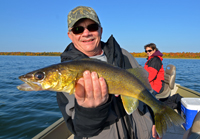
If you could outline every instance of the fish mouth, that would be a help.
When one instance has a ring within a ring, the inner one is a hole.
[[[37,91],[42,90],[42,87],[40,83],[36,82],[29,81],[26,77],[25,79],[24,76],[20,76],[19,79],[25,83],[18,86],[17,85],[17,89],[18,89],[22,91]]]

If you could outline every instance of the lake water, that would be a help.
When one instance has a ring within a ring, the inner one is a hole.
[[[60,62],[60,57],[53,57],[31,56],[0,56],[0,119],[0,139],[30,139],[38,133],[53,123],[57,120],[62,116],[57,105],[56,97],[56,93],[47,91],[34,92],[28,92],[20,91],[15,87],[23,83],[17,77],[21,75],[31,71],[37,69],[53,64]],[[163,64],[165,68],[168,64],[172,64],[176,66],[177,69],[176,82],[184,86],[194,90],[200,92],[200,60],[188,59],[164,59]],[[143,66],[146,61],[146,58],[136,58],[139,64]]]

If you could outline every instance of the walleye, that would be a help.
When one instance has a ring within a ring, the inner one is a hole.
[[[119,68],[102,61],[96,60],[87,59],[83,60],[77,60],[66,62],[61,63],[49,66],[26,74],[19,77],[19,79],[25,82],[25,84],[20,85],[16,88],[23,91],[32,91],[47,90],[59,92],[66,92],[71,94],[74,93],[75,89],[76,82],[83,76],[83,72],[87,70],[97,73],[99,77],[103,77],[107,83],[108,89],[109,94],[118,94],[120,95],[125,109],[128,114],[131,114],[138,106],[138,100],[139,100],[147,104],[153,110],[155,122],[156,130],[161,138],[166,131],[168,129],[166,128],[171,126],[173,122],[176,125],[181,125],[184,121],[180,115],[175,112],[175,111],[158,100],[149,92],[150,86],[147,79],[146,79],[138,68],[132,69],[127,70]]]

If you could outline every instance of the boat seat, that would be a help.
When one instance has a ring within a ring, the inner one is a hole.
[[[168,98],[170,96],[172,88],[173,89],[174,89],[176,74],[176,67],[174,65],[170,64],[168,65],[167,65],[164,75],[164,88],[163,92],[160,93],[155,96],[157,99],[161,99]]]

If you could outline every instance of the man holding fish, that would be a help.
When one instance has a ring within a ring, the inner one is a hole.
[[[172,109],[156,99],[150,92],[151,88],[144,70],[137,62],[132,55],[120,47],[112,35],[106,43],[101,41],[102,29],[99,19],[96,13],[91,7],[80,6],[73,9],[68,15],[68,36],[72,41],[61,55],[61,63],[33,71],[19,77],[25,84],[19,85],[17,88],[24,91],[38,91],[43,90],[56,91],[58,104],[68,128],[75,135],[74,138],[79,139],[87,138],[94,139],[133,139],[137,138],[142,139],[148,139],[152,136],[158,138],[157,133],[161,138],[171,124],[180,125],[185,121]],[[151,117],[149,110],[154,111]],[[155,125],[153,126],[152,118],[155,122]]]
[[[111,96],[109,97],[107,86],[105,81],[103,77],[98,78],[97,72],[91,72],[87,70],[83,74],[83,78],[79,79],[76,86],[75,91],[75,95],[76,101],[74,105],[74,96],[67,95],[59,92],[57,95],[58,101],[59,106],[68,126],[75,135],[75,138],[81,137],[102,138],[132,138],[150,138],[151,127],[152,125],[149,112],[139,112],[141,110],[136,110],[133,114],[127,115],[124,111],[121,103],[121,99]],[[72,42],[66,49],[61,56],[61,61],[73,60],[77,59],[88,58],[96,58],[122,68],[132,68],[139,67],[139,65],[136,61],[130,54],[120,47],[112,36],[108,39],[107,43],[101,42],[102,28],[98,17],[96,13],[93,9],[89,7],[80,6],[73,9],[68,15],[68,35]],[[69,103],[73,104],[71,107],[67,107],[71,104]],[[74,110],[69,114],[68,114],[70,110]],[[64,110],[63,106],[68,108]],[[145,125],[147,127],[142,127],[141,125]],[[145,110],[149,111],[146,106]],[[133,122],[138,120],[141,122]],[[140,126],[142,130],[138,130]],[[61,100],[66,99],[66,102]],[[140,116],[140,113],[144,114]],[[154,131],[154,137],[156,135]],[[71,96],[73,98],[70,100]],[[73,117],[73,113],[75,116]]]

